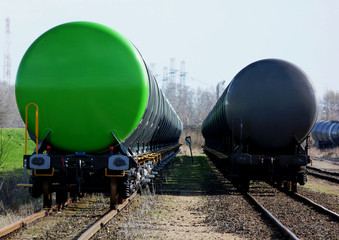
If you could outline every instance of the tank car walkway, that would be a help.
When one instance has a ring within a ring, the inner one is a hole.
[[[273,232],[267,225],[261,217],[248,203],[218,171],[207,161],[205,156],[195,156],[193,164],[190,157],[186,156],[177,156],[167,168],[162,171],[155,184],[156,194],[145,194],[147,191],[123,214],[115,220],[110,222],[108,226],[96,236],[96,239],[107,239],[111,238],[122,239],[232,239],[242,239],[246,238],[263,239],[277,238],[282,237]]]

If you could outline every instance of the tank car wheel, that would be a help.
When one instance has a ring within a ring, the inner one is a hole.
[[[59,206],[59,208],[62,207],[63,209],[63,205],[67,200],[67,192],[63,191],[57,191],[56,194],[56,202]]]
[[[284,190],[287,192],[291,191],[291,184],[292,186],[291,181],[285,181],[284,184]]]
[[[118,195],[118,203],[121,204],[125,202],[127,200],[125,199],[119,194]]]
[[[297,182],[292,182],[292,189],[291,189],[293,193],[296,193],[297,191]]]
[[[118,200],[117,195],[118,197],[117,188],[117,179],[115,178],[111,178],[110,189],[110,205],[111,209],[116,209],[116,205],[118,204]]]
[[[35,198],[39,198],[43,193],[43,187],[41,182],[39,181],[37,181],[31,177],[30,179],[30,183],[34,185],[33,186],[29,188],[29,192],[32,197]]]
[[[241,191],[246,192],[250,191],[249,190],[250,180],[246,178],[243,178],[239,179],[239,186],[241,190]]]
[[[297,180],[300,185],[305,185],[307,181],[307,173],[306,169],[304,169],[300,171],[299,172],[297,176]]]
[[[46,208],[51,208],[52,202],[52,198],[51,194],[52,195],[50,191],[50,183],[48,179],[44,179],[43,182],[43,207]]]

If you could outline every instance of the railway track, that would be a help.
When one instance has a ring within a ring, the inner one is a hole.
[[[306,203],[322,212],[323,212],[327,215],[332,217],[338,221],[339,223],[339,214],[335,212],[328,209],[322,205],[319,204],[304,196],[297,193],[293,193],[292,196]]]
[[[114,217],[132,201],[138,197],[137,190],[121,204],[117,205],[114,210],[109,210],[109,198],[102,195],[89,195],[89,197],[83,198],[78,202],[61,212],[57,211],[70,203],[72,199],[61,205],[56,205],[51,208],[32,215],[0,230],[0,238],[3,239],[55,239],[89,239],[112,218]],[[167,161],[163,161],[160,167],[163,168],[169,163],[169,158]],[[41,220],[36,224],[32,224],[38,220]]]
[[[297,193],[285,193],[278,191],[272,187],[261,183],[262,184],[256,184],[254,188],[250,192],[245,194],[248,199],[261,211],[283,232],[285,236],[291,239],[297,239],[301,238],[306,239],[335,239],[339,236],[335,235],[339,230],[339,214],[334,212],[311,200]]]
[[[158,175],[155,182],[156,190],[154,195],[147,195],[141,196],[136,205],[131,206],[127,212],[109,222],[106,227],[97,233],[93,239],[240,239],[235,236],[241,236],[241,238],[256,239],[264,239],[271,235],[274,239],[281,239],[282,235],[275,226],[272,226],[266,219],[262,219],[261,214],[249,206],[248,202],[244,198],[242,194],[211,164],[206,161],[206,157],[202,156],[195,156],[193,164],[190,157],[186,156],[179,156],[173,160],[171,164]]]
[[[261,212],[276,225],[285,236],[290,239],[297,239],[301,238],[310,239],[319,239],[323,238],[336,239],[337,236],[332,232],[334,228],[339,231],[339,213],[332,211],[310,199],[297,193],[286,192],[281,188],[277,189],[268,185],[264,191],[260,185],[266,183],[259,183],[255,182],[254,187],[251,185],[250,192],[244,194],[250,203],[255,205],[256,209],[260,209]],[[293,219],[293,217],[297,217],[297,219]],[[304,219],[301,222],[300,219]]]
[[[49,209],[45,209],[40,211],[20,220],[13,223],[0,229],[0,238],[3,238],[12,233],[25,227],[29,224],[31,224],[49,215],[58,210],[61,208],[67,207],[73,200],[73,198],[69,198],[65,203],[61,204],[62,205],[57,204],[53,206]]]
[[[244,194],[249,198],[254,205],[260,209],[260,211],[264,213],[284,234],[287,237],[294,240],[299,239],[290,229],[285,226],[269,211],[253,196],[249,193]]]
[[[249,193],[246,193],[246,195],[260,210],[283,232],[285,236],[291,239],[299,239],[290,229],[283,224],[269,211],[253,196]],[[298,199],[298,200],[303,202],[309,205],[322,212],[326,215],[336,220],[336,222],[339,222],[339,214],[328,209],[321,205],[317,203],[316,203],[308,198],[297,193],[292,193],[294,194],[289,194],[293,197]]]
[[[63,209],[62,211],[53,211],[54,214],[50,214],[40,217],[40,221],[35,221],[34,223],[28,224],[24,220],[19,222],[24,222],[20,228],[13,232],[13,229],[0,239],[72,239],[76,239],[99,219],[109,211],[109,198],[102,195],[92,194],[85,197]],[[126,201],[125,205],[117,207],[120,209],[126,205],[130,201]],[[51,212],[54,210],[50,210],[47,212]]]
[[[168,168],[163,170],[160,177],[166,181],[158,184],[155,206],[149,206],[151,215],[146,213],[140,214],[145,218],[129,224],[132,228],[123,232],[147,231],[145,238],[155,236],[150,234],[156,234],[157,238],[164,239],[163,233],[168,233],[169,229],[180,229],[181,225],[187,226],[183,232],[192,231],[189,233],[199,232],[199,226],[203,225],[210,233],[214,232],[221,233],[229,232],[252,238],[262,239],[268,236],[279,239],[283,238],[282,232],[258,211],[256,207],[250,207],[248,197],[236,190],[229,181],[224,178],[211,162],[202,157],[196,157],[193,164],[190,158],[178,157]],[[314,207],[302,203],[296,199],[296,195],[291,196],[276,190],[270,186],[262,186],[256,183],[251,189],[250,194],[278,219],[280,223],[288,228],[291,234],[285,238],[290,238],[321,239],[325,238],[336,239],[336,232],[339,231],[338,221],[336,217],[328,217],[321,213],[315,211]],[[65,231],[63,226],[56,224],[49,228],[45,229],[45,233],[33,235],[42,225],[47,225],[46,220],[36,223],[40,225],[27,228],[24,234],[12,236],[16,239],[48,238],[61,239],[88,239],[112,217],[116,219],[117,215],[125,205],[132,201],[132,199],[117,207],[118,210],[97,212],[96,207],[90,204],[82,208],[83,203],[79,205],[75,204],[67,208],[73,208],[67,213],[57,213],[55,219],[59,222],[64,222],[70,232]],[[185,200],[182,196],[193,196],[194,200],[189,200],[189,211],[195,210],[191,216],[197,216],[187,222],[197,221],[191,226],[193,229],[187,228],[188,224],[183,224],[180,213],[183,209],[175,210],[174,206],[182,205]],[[119,229],[126,227],[125,216],[119,218],[124,220],[111,220],[99,235],[95,235],[95,239],[102,237],[107,238],[113,237]],[[167,213],[160,209],[163,201],[179,198],[175,205],[168,206],[164,209],[170,209],[179,213]],[[99,207],[108,206],[108,199],[97,200]],[[140,206],[132,207],[131,213],[138,211]],[[175,220],[179,221],[180,225],[175,225],[171,218],[172,214]],[[86,218],[90,222],[84,222],[79,218]],[[158,219],[163,215],[165,223]],[[95,212],[90,215],[82,211]],[[193,220],[202,215],[201,220]],[[49,217],[48,222],[56,221]],[[157,217],[155,221],[148,217]],[[192,204],[198,203],[198,207]],[[193,228],[198,226],[197,231]],[[205,233],[200,231],[200,235]],[[145,199],[140,201],[144,203]],[[220,237],[224,235],[216,235]]]
[[[332,232],[335,228],[338,233],[339,229],[339,213],[332,211],[318,203],[300,194],[291,192],[287,192],[282,188],[277,188],[268,185],[267,187],[271,190],[267,193],[267,188],[260,198],[265,198],[262,196],[268,196],[269,199],[276,198],[278,214],[265,208],[261,201],[252,194],[248,192],[244,194],[250,201],[253,204],[269,219],[273,222],[276,227],[289,239],[297,239],[301,238],[308,239],[320,239],[326,236],[325,238],[336,239],[337,235]],[[293,205],[289,199],[293,199],[295,203],[301,205],[295,209],[299,210],[303,208],[307,210],[301,212],[309,213],[309,217],[301,216],[307,224],[301,227],[303,230],[298,229],[301,224],[298,220],[294,221],[291,221],[294,215],[292,211],[291,214],[292,218],[286,217],[288,213],[293,207],[285,209],[287,211],[279,212],[279,206],[284,204],[282,200],[286,201],[287,204]],[[338,173],[325,171],[311,167],[315,171],[317,170],[329,175],[335,176],[339,175]],[[281,221],[276,216],[284,216]],[[269,205],[271,201],[267,200],[265,205]],[[308,229],[309,229],[312,234],[308,234]],[[262,185],[266,183],[258,183]],[[214,164],[211,161],[210,164]],[[292,225],[291,222],[295,222]]]
[[[92,225],[90,228],[83,233],[81,235],[78,239],[79,240],[87,240],[89,239],[97,232],[102,228],[114,217],[123,209],[130,203],[137,198],[138,194],[137,192],[134,192],[126,201],[118,206],[115,210],[111,210],[109,211]]]
[[[321,169],[309,166],[307,166],[308,174],[314,176],[318,178],[324,179],[328,181],[334,182],[335,183],[339,183],[339,173],[330,171],[328,171]]]
[[[262,186],[256,183],[251,189],[250,194],[278,219],[281,224],[286,226],[290,233],[285,236],[281,230],[252,205],[252,201],[243,193],[238,191],[215,167],[210,161],[203,157],[195,157],[194,164],[189,157],[177,157],[167,169],[163,170],[161,174],[161,180],[157,187],[154,199],[149,202],[142,195],[137,206],[133,206],[112,221],[94,236],[94,239],[103,239],[112,238],[123,239],[127,238],[154,239],[176,239],[227,238],[226,234],[235,234],[229,238],[236,239],[235,235],[251,239],[288,239],[292,238],[317,239],[336,239],[336,233],[339,229],[338,220],[334,217],[320,213],[308,204],[303,203],[299,200],[275,189],[270,186]],[[141,209],[144,205],[145,209]]]
[[[20,221],[13,226],[9,226],[2,232],[1,239],[83,239],[90,239],[92,235],[107,223],[111,219],[115,216],[133,200],[139,195],[135,192],[114,210],[109,210],[108,206],[109,199],[107,198],[91,196],[82,199],[78,202],[73,204],[61,212],[55,212],[58,206],[54,206],[51,210],[44,210],[27,218]],[[34,224],[32,223],[40,219],[40,221]],[[15,226],[19,224],[20,222],[20,227]],[[51,215],[53,211],[56,213]]]

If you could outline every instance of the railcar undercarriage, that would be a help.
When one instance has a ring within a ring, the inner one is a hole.
[[[289,155],[274,155],[276,156],[241,153],[236,153],[226,154],[204,146],[204,151],[206,154],[223,173],[227,177],[243,189],[248,192],[251,179],[252,180],[260,180],[279,185],[283,185],[287,190],[297,192],[297,183],[304,185],[307,181],[307,174],[306,165],[310,163],[310,159],[308,155],[303,154]]]
[[[37,198],[43,195],[43,206],[49,208],[52,204],[52,193],[56,192],[56,202],[60,204],[67,200],[68,192],[72,196],[82,195],[86,193],[100,192],[110,194],[110,202],[111,208],[115,208],[116,205],[120,203],[143,185],[151,183],[156,174],[178,153],[181,144],[174,145],[161,148],[152,152],[143,153],[136,155],[124,154],[120,148],[115,149],[111,148],[108,154],[95,155],[91,155],[83,153],[69,154],[56,154],[48,151],[42,154],[24,155],[24,162],[25,168],[32,170],[28,186],[32,197]]]

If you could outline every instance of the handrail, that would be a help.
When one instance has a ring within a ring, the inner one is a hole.
[[[37,104],[33,103],[29,103],[26,107],[25,124],[25,155],[27,155],[27,130],[28,108],[29,106],[34,105],[36,108],[36,116],[35,121],[36,119],[35,126],[35,130],[36,146],[36,154],[38,154],[38,121],[39,113],[38,115],[39,110]]]
[[[120,175],[112,175],[108,174],[108,170],[109,169],[105,168],[105,176],[108,177],[124,177],[126,173],[125,174],[125,170],[122,171],[124,172]]]

